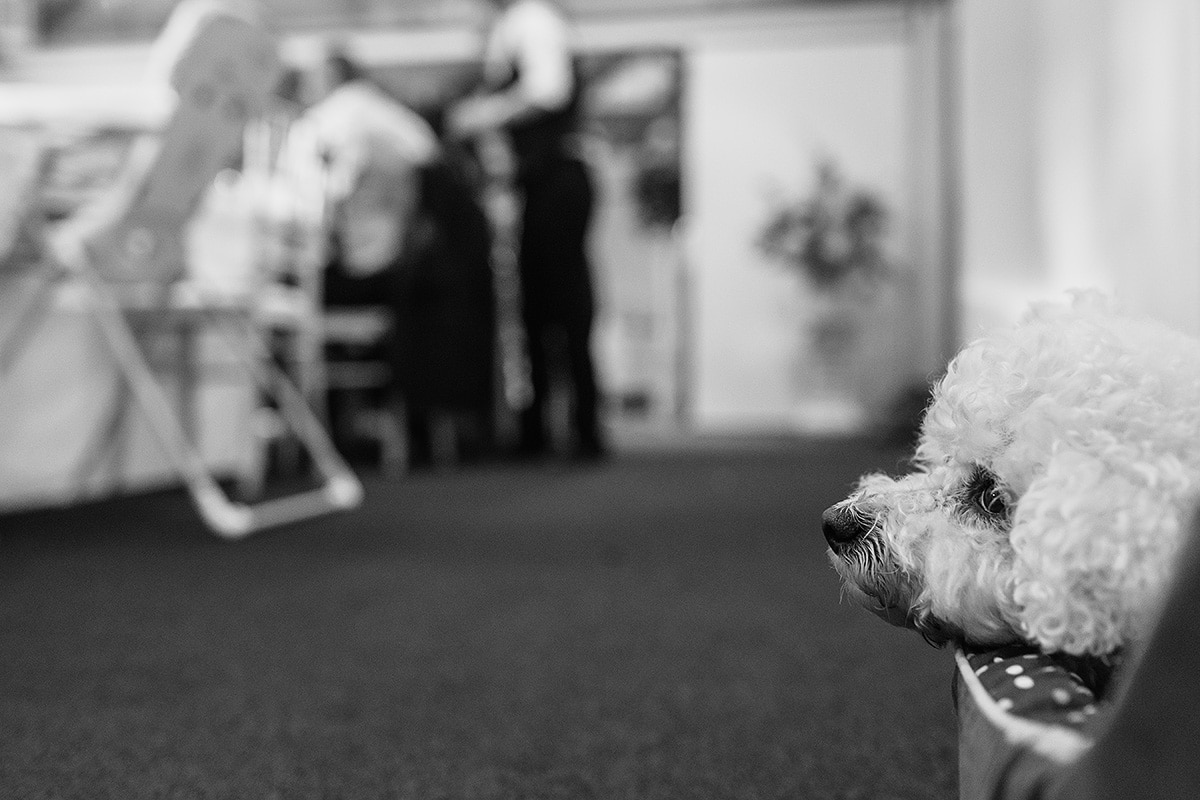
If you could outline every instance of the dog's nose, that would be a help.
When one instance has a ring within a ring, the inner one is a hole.
[[[830,547],[836,552],[840,552],[857,541],[865,535],[866,529],[862,524],[861,517],[857,515],[847,506],[839,504],[827,508],[822,514],[822,531]]]

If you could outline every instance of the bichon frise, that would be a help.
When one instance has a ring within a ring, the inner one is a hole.
[[[1047,652],[1103,656],[1145,637],[1170,578],[1200,487],[1200,343],[1159,325],[1121,315],[1102,297],[1081,294],[1069,306],[1039,305],[1014,327],[970,344],[952,361],[924,416],[913,472],[897,479],[868,474],[850,497],[825,511],[823,529],[832,562],[850,595],[888,621],[918,630],[934,643],[959,642],[975,648],[1027,641]]]

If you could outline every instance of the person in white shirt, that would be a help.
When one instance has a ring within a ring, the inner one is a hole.
[[[563,13],[548,0],[493,0],[500,12],[490,32],[484,55],[485,93],[467,99],[451,110],[447,119],[449,133],[468,138],[496,130],[507,133],[516,163],[516,185],[524,199],[519,260],[523,319],[530,362],[533,398],[521,417],[521,451],[532,456],[551,450],[545,415],[551,374],[564,371],[570,378],[573,400],[573,454],[583,459],[603,456],[605,449],[598,417],[598,387],[590,348],[595,305],[586,241],[594,200],[593,182],[579,150],[577,136],[581,88],[573,54],[572,31]],[[554,351],[546,346],[557,332],[566,340],[566,370],[550,363]]]
[[[431,126],[418,114],[397,101],[367,77],[355,63],[338,51],[329,52],[316,76],[317,99],[302,117],[326,165],[327,194],[335,211],[340,248],[340,264],[349,277],[366,277],[380,272],[392,265],[403,251],[418,203],[419,171],[439,157],[439,142]]]

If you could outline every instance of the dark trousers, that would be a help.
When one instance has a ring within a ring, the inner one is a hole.
[[[546,407],[553,378],[565,377],[569,383],[572,403],[571,422],[577,451],[587,454],[598,453],[602,447],[598,416],[598,390],[591,350],[591,336],[594,314],[592,278],[586,251],[586,238],[593,208],[594,194],[591,180],[584,163],[566,158],[543,169],[522,183],[525,202],[519,257],[524,324],[530,362],[533,398],[521,417],[521,449],[533,454],[547,450]]]

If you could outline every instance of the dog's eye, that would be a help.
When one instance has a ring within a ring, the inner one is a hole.
[[[968,483],[966,493],[968,502],[973,508],[986,517],[996,519],[1006,519],[1009,511],[1007,494],[997,483],[995,475],[984,469],[980,468],[975,471]]]
[[[978,501],[980,508],[989,514],[996,516],[1001,516],[1007,513],[1007,502],[1002,492],[994,486],[992,486],[982,493]]]

